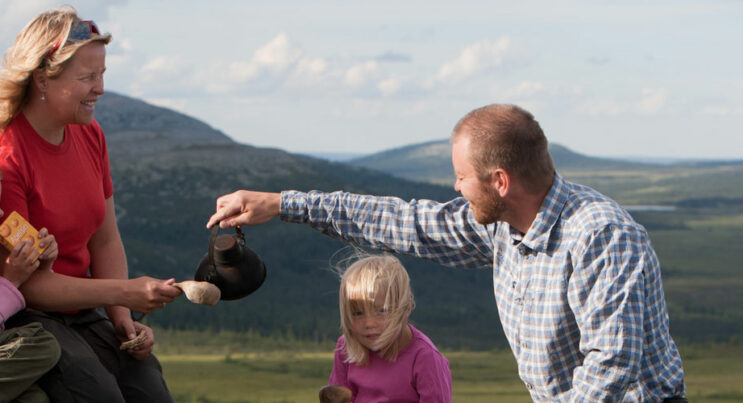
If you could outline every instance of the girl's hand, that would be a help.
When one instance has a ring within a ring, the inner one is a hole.
[[[3,276],[18,288],[26,281],[35,270],[39,267],[40,263],[37,259],[39,255],[38,249],[33,246],[33,242],[26,240],[22,240],[13,249],[8,256],[5,267],[3,271]]]
[[[42,254],[38,256],[41,262],[41,268],[46,270],[50,270],[53,262],[58,256],[58,245],[54,236],[48,233],[48,231],[46,228],[42,228],[39,232],[38,236],[40,240],[39,248],[46,248]]]

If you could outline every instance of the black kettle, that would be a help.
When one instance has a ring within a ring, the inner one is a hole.
[[[264,282],[266,275],[265,265],[255,252],[245,246],[246,242],[243,233],[237,226],[235,235],[224,234],[217,236],[218,230],[218,224],[212,228],[208,251],[199,264],[197,271],[194,277],[195,281],[206,281],[214,284],[221,290],[221,300],[233,300],[245,297],[258,289]]]

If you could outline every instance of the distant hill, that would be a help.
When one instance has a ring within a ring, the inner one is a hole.
[[[334,191],[340,189],[361,193],[444,200],[457,196],[449,184],[445,186],[408,180],[362,166],[356,166],[237,143],[223,133],[191,117],[108,91],[98,102],[96,116],[106,134],[111,162],[118,222],[126,248],[131,277],[144,275],[181,280],[190,279],[206,250],[209,234],[204,224],[213,211],[217,196],[239,189],[278,191],[285,189]],[[564,174],[596,188],[625,203],[670,205],[672,213],[632,212],[650,231],[662,262],[674,336],[696,341],[725,340],[743,332],[743,295],[737,291],[743,284],[740,270],[743,214],[743,162],[659,166],[611,161],[582,156],[555,145],[550,149],[557,166]],[[239,301],[221,302],[214,307],[197,306],[183,299],[145,317],[149,324],[178,329],[255,331],[265,335],[282,334],[306,339],[333,340],[338,336],[337,279],[329,268],[337,251],[345,246],[303,226],[275,222],[244,229],[249,247],[259,254],[269,268],[266,282],[257,292]],[[506,347],[493,297],[491,271],[449,269],[416,258],[402,258],[410,273],[417,304],[411,320],[443,347],[477,349]],[[414,171],[417,164],[430,164],[419,173],[436,172],[437,178],[452,178],[447,141],[439,141],[392,150],[385,166]]]
[[[213,212],[217,196],[242,188],[265,191],[322,189],[396,195],[408,199],[413,197],[446,200],[456,196],[450,188],[395,178],[386,174],[268,148],[259,148],[234,142],[222,133],[190,117],[108,91],[97,103],[96,117],[106,134],[112,168],[118,222],[126,248],[131,276],[147,275],[160,278],[191,279],[206,249],[209,235],[204,223]],[[221,302],[214,307],[197,306],[182,299],[160,311],[147,315],[148,323],[166,327],[208,330],[228,329],[241,331],[252,330],[266,335],[277,334],[334,341],[339,333],[337,298],[338,280],[330,269],[332,258],[344,245],[304,226],[274,223],[244,229],[249,247],[261,256],[268,268],[267,280],[257,292],[239,301]],[[435,264],[407,257],[405,263],[411,274],[418,305],[411,319],[444,345],[477,348],[503,347],[505,343],[493,301],[490,273],[485,271],[445,269]],[[440,293],[440,284],[449,284],[445,296]]]
[[[410,145],[352,159],[346,162],[350,165],[368,168],[391,174],[405,179],[443,184],[453,183],[453,175],[451,159],[451,145],[448,139],[428,142]],[[550,144],[549,150],[556,168],[560,171],[567,170],[618,170],[647,169],[651,164],[585,156],[558,144]]]
[[[559,173],[570,180],[593,187],[624,204],[683,203],[687,200],[705,200],[717,197],[743,197],[743,160],[681,160],[659,163],[593,157],[574,152],[562,145],[550,143],[549,150],[556,168]],[[347,165],[375,170],[402,178],[448,186],[452,186],[454,179],[451,157],[451,146],[448,140],[436,140],[392,149],[346,161]]]

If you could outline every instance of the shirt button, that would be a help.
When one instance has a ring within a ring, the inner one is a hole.
[[[525,342],[522,342],[521,345],[522,348],[526,349],[528,346],[529,345]]]
[[[531,389],[529,390],[533,389],[533,385],[529,383],[526,383],[526,385],[527,389]]]
[[[512,284],[511,283],[513,289],[515,289],[517,285],[517,282],[515,281],[513,281]]]

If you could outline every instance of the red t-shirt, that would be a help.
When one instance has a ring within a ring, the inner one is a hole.
[[[23,216],[37,229],[45,227],[54,235],[59,247],[59,255],[53,266],[54,272],[77,277],[89,276],[90,255],[87,246],[89,240],[102,224],[106,211],[105,201],[114,194],[106,145],[103,131],[95,120],[89,125],[66,125],[63,143],[55,146],[39,136],[22,113],[11,121],[0,137],[0,171],[2,175],[0,194],[0,206],[6,215],[15,210]]]

